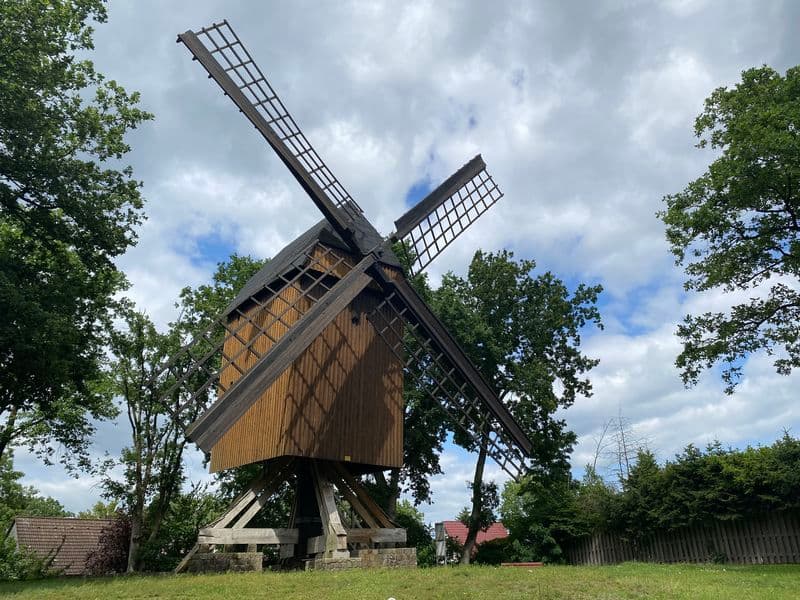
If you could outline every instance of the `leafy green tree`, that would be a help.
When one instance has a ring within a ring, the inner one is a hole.
[[[592,465],[587,465],[582,479],[577,487],[575,501],[575,524],[571,536],[603,531],[609,529],[619,513],[618,504],[619,496],[614,488],[607,484]]]
[[[114,518],[118,516],[120,509],[116,500],[112,500],[107,503],[99,500],[88,510],[79,512],[77,516],[80,518],[89,519],[103,519]]]
[[[578,395],[591,395],[591,385],[585,374],[599,362],[586,356],[580,350],[581,333],[588,325],[602,327],[596,301],[602,287],[580,284],[571,294],[563,282],[549,272],[534,276],[535,262],[531,260],[514,260],[512,252],[486,253],[478,251],[471,262],[466,279],[448,272],[432,297],[434,308],[500,398],[504,401],[533,443],[533,469],[544,474],[563,473],[569,470],[568,457],[576,436],[567,429],[565,421],[555,417],[556,410],[570,406]],[[483,525],[485,485],[483,479],[487,450],[485,445],[480,445],[472,484],[472,503],[468,534],[462,561],[468,562],[479,530]],[[473,442],[457,430],[455,442],[473,450]]]
[[[0,458],[12,445],[27,444],[47,460],[54,444],[62,444],[81,468],[86,466],[87,437],[94,431],[93,420],[115,416],[108,389],[100,382],[106,324],[116,294],[124,287],[124,278],[112,261],[136,241],[134,228],[141,220],[142,199],[131,169],[119,165],[129,148],[124,135],[152,116],[138,108],[139,97],[95,71],[91,61],[83,57],[93,48],[90,21],[105,22],[106,8],[100,0],[6,0],[0,4],[0,312],[4,317],[0,322]]]
[[[676,361],[685,383],[695,384],[701,372],[717,363],[723,364],[722,377],[730,394],[742,376],[742,361],[759,350],[775,356],[774,364],[778,373],[787,374],[800,364],[800,293],[797,286],[800,264],[800,66],[789,69],[784,76],[766,66],[743,71],[741,81],[732,88],[717,88],[709,97],[694,126],[699,148],[711,148],[719,154],[705,173],[679,193],[665,196],[666,209],[658,214],[666,225],[666,235],[678,265],[685,265],[687,291],[721,290],[725,292],[746,291],[748,299],[733,305],[729,311],[687,315],[677,331],[685,346]]]
[[[631,467],[626,479],[623,480],[623,493],[621,499],[621,512],[624,516],[624,525],[625,533],[634,540],[648,535],[658,528],[661,523],[661,512],[663,505],[664,494],[670,491],[664,483],[663,473],[657,462],[654,454],[648,450],[641,450],[638,454],[635,464]]]
[[[111,474],[104,479],[106,494],[124,505],[130,518],[131,530],[128,571],[140,570],[145,564],[151,548],[161,539],[161,528],[174,506],[185,479],[183,458],[188,442],[185,436],[185,427],[199,416],[213,398],[213,390],[205,390],[191,403],[186,405],[188,391],[202,388],[208,375],[202,370],[188,378],[185,385],[167,396],[177,377],[190,365],[191,357],[185,356],[166,372],[162,366],[192,334],[207,329],[241,287],[264,263],[234,254],[228,261],[219,264],[210,284],[182,290],[179,303],[180,317],[165,333],[160,333],[146,315],[130,309],[123,310],[124,328],[115,330],[111,339],[111,349],[114,356],[110,370],[115,392],[119,395],[132,432],[131,445],[125,448],[118,462],[124,467],[124,477],[118,481]],[[224,332],[220,325],[204,343],[209,347],[223,338]],[[202,348],[198,352],[201,356],[209,348]]]
[[[179,345],[178,338],[174,333],[160,334],[145,314],[130,310],[123,313],[126,328],[113,332],[111,346],[114,357],[111,366],[111,374],[131,431],[131,445],[123,449],[119,463],[125,468],[122,481],[115,480],[112,475],[106,477],[103,484],[108,497],[121,502],[126,508],[130,519],[131,533],[128,557],[128,571],[138,570],[141,565],[140,547],[147,538],[155,539],[172,500],[179,492],[183,479],[183,452],[187,443],[181,422],[169,413],[180,404],[180,396],[163,403],[161,396],[172,383],[172,378],[155,378],[157,370]]]
[[[199,530],[219,516],[227,506],[227,501],[218,494],[209,491],[206,484],[196,484],[184,493],[179,493],[172,498],[170,507],[156,535],[142,547],[140,559],[142,569],[146,571],[172,571],[196,543]]]
[[[425,523],[424,514],[420,511],[408,500],[400,500],[397,506],[395,520],[399,527],[406,529],[406,546],[416,548],[418,566],[432,566],[436,565],[435,547],[431,527]]]
[[[500,511],[503,523],[510,530],[509,561],[540,561],[556,563],[564,561],[561,543],[567,540],[585,534],[586,530],[576,517],[578,510],[576,503],[577,485],[569,475],[547,476],[540,473],[533,472],[518,482],[508,482],[503,490]]]

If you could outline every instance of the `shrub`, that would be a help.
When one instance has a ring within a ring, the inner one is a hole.
[[[511,540],[508,538],[499,538],[481,543],[478,547],[473,561],[477,564],[494,565],[498,565],[502,562],[510,562]]]
[[[131,529],[130,519],[119,512],[114,522],[104,529],[100,536],[98,548],[90,552],[87,558],[87,571],[94,575],[106,575],[125,572],[127,568]]]
[[[16,581],[38,579],[54,573],[50,568],[54,556],[42,558],[26,547],[18,547],[13,538],[6,536],[0,540],[0,581]]]

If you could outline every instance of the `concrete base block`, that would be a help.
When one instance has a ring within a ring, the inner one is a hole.
[[[207,552],[203,553],[197,552],[189,561],[186,566],[185,572],[194,573],[246,572],[262,571],[263,554],[260,552],[216,552],[218,553]]]
[[[363,549],[358,552],[358,556],[361,560],[361,566],[365,568],[384,567],[394,568],[399,567],[417,567],[416,548],[381,548],[379,549]]]
[[[304,570],[334,570],[332,571],[344,570],[361,567],[361,559],[357,557],[342,557],[340,558],[317,558],[309,559],[304,561]]]

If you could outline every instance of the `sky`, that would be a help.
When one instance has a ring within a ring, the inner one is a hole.
[[[600,304],[605,330],[584,332],[582,350],[601,361],[591,374],[594,395],[579,399],[561,415],[579,439],[571,460],[577,477],[592,458],[604,423],[620,414],[663,462],[690,443],[702,446],[715,439],[734,447],[770,443],[786,429],[800,433],[799,375],[777,376],[768,357],[755,355],[745,363],[744,379],[734,395],[725,395],[718,372],[707,373],[693,389],[685,389],[673,364],[681,346],[674,332],[683,315],[728,307],[737,295],[683,293],[683,271],[674,264],[657,213],[666,194],[677,192],[706,169],[714,154],[694,147],[693,122],[713,88],[735,85],[744,69],[766,63],[783,74],[800,56],[797,31],[800,4],[794,2],[673,0],[658,3],[627,0],[600,2],[164,2],[114,0],[109,7],[109,23],[97,26],[93,59],[99,71],[142,95],[142,105],[157,117],[128,136],[133,150],[126,159],[142,182],[148,220],[138,230],[138,244],[116,262],[131,280],[130,297],[162,327],[176,316],[174,304],[181,287],[207,282],[217,263],[233,251],[268,258],[320,218],[316,208],[257,133],[175,39],[177,33],[227,18],[318,152],[382,233],[412,204],[479,151],[506,196],[428,267],[432,283],[450,270],[463,275],[475,250],[512,250],[518,258],[535,258],[538,272],[551,271],[574,288],[580,282],[604,285]],[[449,446],[442,458],[443,474],[432,478],[433,504],[420,506],[429,522],[452,518],[467,502],[475,457]],[[22,451],[17,451],[17,467],[26,473],[25,481],[76,511],[90,507],[101,495],[95,478],[73,479],[57,467],[45,467]],[[100,425],[92,451],[115,455],[126,442],[123,422]],[[207,477],[199,453],[189,457],[189,477],[195,481]],[[503,482],[498,469],[491,465],[486,474]]]

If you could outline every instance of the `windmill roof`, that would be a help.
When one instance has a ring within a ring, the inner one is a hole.
[[[265,286],[292,269],[298,268],[304,263],[306,258],[303,252],[306,248],[316,242],[344,250],[349,251],[349,247],[333,229],[327,221],[323,219],[292,241],[270,260],[248,281],[230,304],[225,308],[224,317],[229,314]],[[383,239],[370,223],[359,212],[359,217],[351,222],[357,236],[365,248],[372,248],[382,243]],[[399,267],[400,263],[390,249],[382,256],[382,262]]]
[[[38,556],[44,558],[54,555],[51,567],[68,575],[81,575],[87,573],[87,559],[90,553],[100,547],[102,533],[116,520],[112,519],[89,519],[46,517],[16,517],[11,528],[11,533],[18,545],[25,545]]]
[[[508,537],[509,532],[501,522],[496,522],[491,524],[488,528],[481,530],[477,533],[476,545],[480,545],[484,542],[496,539]],[[446,535],[463,545],[466,541],[468,529],[462,522],[457,521],[444,521],[443,524]]]

